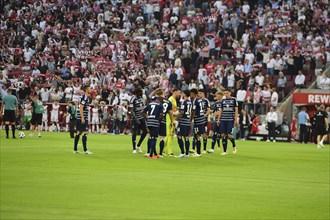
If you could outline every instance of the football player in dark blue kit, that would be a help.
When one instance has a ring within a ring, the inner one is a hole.
[[[189,157],[189,149],[190,145],[189,138],[189,134],[191,126],[190,117],[192,105],[191,106],[191,102],[189,99],[190,93],[187,89],[187,91],[183,91],[183,99],[184,99],[180,106],[179,110],[179,114],[177,119],[178,121],[178,125],[177,134],[178,142],[181,152],[181,153],[178,157],[178,158]]]
[[[88,123],[89,99],[88,95],[89,96],[91,92],[91,88],[90,87],[86,85],[81,89],[85,92],[84,93],[80,98],[79,102],[79,106],[77,110],[77,123],[76,125],[77,133],[74,140],[74,149],[73,153],[77,154],[80,153],[77,149],[78,144],[80,137],[81,134],[83,134],[82,139],[84,154],[93,154],[93,153],[87,150],[87,141],[88,127]]]
[[[174,125],[173,120],[173,116],[172,103],[167,99],[165,99],[165,96],[161,88],[159,88],[155,90],[149,95],[149,98],[152,98],[154,96],[158,97],[163,106],[163,116],[160,123],[159,131],[159,135],[160,143],[159,141],[160,151],[159,156],[162,157],[163,157],[163,153],[165,144],[165,139],[167,134],[166,129],[167,131],[166,124],[168,119],[166,118],[167,114],[169,114],[170,122],[170,127],[172,128]]]
[[[204,115],[205,119],[205,133],[203,135],[203,149],[202,154],[205,154],[206,152],[207,145],[208,133],[208,117],[211,111],[210,104],[209,100],[204,96],[206,95],[204,90],[199,90],[198,93],[198,97],[202,100],[203,106]]]
[[[149,158],[151,159],[155,159],[159,158],[156,151],[156,144],[159,132],[160,121],[163,116],[163,106],[156,97],[152,97],[152,101],[146,106],[142,114],[146,118],[149,136],[148,143],[148,148],[150,152]]]
[[[217,142],[219,147],[220,147],[220,126],[216,123],[218,119],[221,106],[221,102],[223,97],[223,93],[221,91],[217,91],[219,92],[216,92],[216,98],[215,96],[216,101],[213,106],[213,115],[214,119],[213,130],[212,142],[211,149],[210,149],[206,152],[210,153],[214,153],[214,150],[216,142]]]
[[[198,98],[198,90],[196,89],[192,89],[190,90],[190,94],[192,105],[191,115],[190,122],[194,121],[194,131],[193,129],[194,137],[196,142],[196,146],[197,152],[191,156],[196,157],[200,157],[201,155],[201,137],[205,132],[205,120],[202,100]]]
[[[235,141],[232,135],[234,124],[238,125],[238,104],[236,98],[232,97],[231,96],[231,90],[227,89],[224,93],[225,98],[222,99],[221,104],[219,115],[219,117],[216,124],[220,125],[220,131],[222,139],[223,148],[224,152],[220,155],[227,155],[227,142],[228,138],[231,142],[233,147],[233,151],[234,155],[237,152],[236,147]]]
[[[144,109],[144,103],[142,99],[142,90],[141,88],[137,88],[137,89],[132,91],[133,96],[132,97],[130,101],[130,111],[132,115],[131,123],[132,131],[132,136],[133,154],[136,154],[136,150],[137,150],[141,153],[143,153],[141,147],[141,145],[147,134],[147,129],[145,120],[143,116],[142,117],[142,112]],[[136,137],[138,133],[141,129],[142,131],[141,136],[137,145],[136,147]]]

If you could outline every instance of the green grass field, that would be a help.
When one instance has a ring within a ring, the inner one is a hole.
[[[131,150],[131,136],[90,135],[88,141],[89,149],[95,155],[72,155],[72,140],[67,133],[44,133],[42,139],[27,137],[23,139],[4,139],[4,134],[1,130],[1,170],[0,219],[329,219],[329,144],[323,149],[317,149],[315,145],[306,145],[286,143],[271,143],[247,141],[238,142],[238,154],[230,154],[226,156],[220,156],[220,149],[211,155],[205,155],[201,158],[167,158],[152,160],[145,158],[140,154],[132,155]],[[179,153],[175,139],[174,144],[175,153]]]

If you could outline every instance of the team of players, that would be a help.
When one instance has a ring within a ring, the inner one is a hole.
[[[210,113],[210,106],[209,101],[205,99],[204,92],[193,89],[189,91],[183,91],[181,96],[179,90],[174,90],[172,96],[167,100],[160,89],[155,90],[150,96],[151,100],[145,107],[142,97],[142,89],[135,89],[130,102],[130,108],[132,116],[131,125],[132,123],[132,139],[133,153],[142,152],[141,144],[149,132],[146,156],[152,159],[163,157],[165,141],[169,147],[175,128],[175,118],[178,122],[177,127],[178,144],[181,152],[178,158],[189,157],[190,147],[189,137],[191,132],[193,133],[194,145],[197,149],[192,151],[192,157],[201,157],[201,138],[204,137],[204,148],[203,153],[206,153],[206,143],[205,136],[207,129],[207,118]],[[216,102],[213,107],[213,113],[217,122],[213,127],[212,147],[208,152],[213,154],[216,141],[220,142],[221,135],[224,151],[222,155],[227,155],[227,139],[231,140],[233,147],[233,153],[236,153],[236,148],[235,141],[232,136],[233,126],[237,122],[238,112],[238,106],[236,98],[232,97],[229,89],[224,92],[216,92]],[[90,87],[86,86],[83,94],[80,99],[77,111],[77,134],[74,140],[74,153],[81,153],[76,149],[81,135],[82,135],[82,141],[85,154],[93,154],[87,148],[88,118],[89,105],[88,96],[90,93]],[[159,135],[160,137],[160,150],[158,155],[156,148],[156,143]],[[141,131],[141,135],[138,144],[136,144],[136,137]],[[172,149],[168,147],[168,155],[173,156]],[[179,108],[177,106],[177,99],[181,98]]]
[[[227,139],[231,141],[233,148],[233,153],[237,153],[235,141],[232,135],[234,124],[238,122],[238,106],[236,98],[231,97],[231,91],[227,90],[223,93],[219,91],[215,94],[217,100],[213,107],[213,113],[216,123],[213,127],[212,148],[206,152],[207,140],[207,118],[211,111],[210,103],[205,97],[204,91],[199,91],[196,89],[182,92],[179,108],[177,108],[176,99],[180,97],[180,91],[174,90],[172,95],[169,100],[165,99],[163,92],[159,89],[155,90],[150,96],[151,100],[145,107],[142,98],[142,90],[137,89],[133,92],[133,96],[130,103],[132,115],[132,136],[133,154],[138,151],[142,153],[141,145],[148,132],[149,133],[148,144],[148,150],[145,155],[152,159],[163,157],[164,146],[166,141],[168,148],[168,155],[173,156],[171,147],[171,140],[173,137],[173,133],[175,126],[175,120],[177,120],[177,131],[178,143],[181,153],[177,156],[180,158],[189,157],[189,152],[193,153],[191,157],[200,157],[202,153],[213,153],[216,141],[220,147],[220,137],[224,146],[222,155],[227,155]],[[158,155],[156,149],[156,144],[158,136],[160,136],[160,150]],[[190,146],[189,137],[191,132],[193,135],[193,149],[190,151]],[[142,132],[138,145],[136,145],[136,137],[140,129]],[[201,140],[203,138],[203,150],[201,153]]]

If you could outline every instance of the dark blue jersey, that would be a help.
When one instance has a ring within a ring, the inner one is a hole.
[[[89,99],[87,95],[83,94],[80,98],[79,103],[77,110],[77,119],[80,120],[81,120],[80,107],[81,105],[83,108],[83,115],[85,120],[88,120],[89,106]]]
[[[191,100],[186,100],[182,102],[181,101],[180,108],[180,113],[181,113],[183,112],[182,118],[181,116],[179,120],[179,125],[188,126],[190,126],[190,117],[192,105],[190,101]]]
[[[164,99],[162,103],[163,109],[163,116],[161,120],[161,123],[166,123],[166,114],[169,114],[172,109],[172,104],[169,100],[165,99]]]
[[[146,106],[144,110],[147,114],[147,126],[150,127],[159,127],[160,122],[163,110],[163,108],[162,104],[158,102],[152,101]]]
[[[138,119],[139,120],[143,119],[142,112],[144,108],[144,104],[142,98],[138,98],[135,96],[133,96],[130,101],[130,104],[131,112],[132,110],[135,116],[134,119]]]
[[[212,109],[213,109],[213,113],[215,113],[219,111],[220,111],[221,107],[221,100],[220,102],[219,100],[215,102]],[[218,115],[216,115],[216,118],[215,116],[214,120],[218,120]]]
[[[209,108],[210,108],[210,104],[209,100],[205,98],[206,99],[202,99],[203,107],[204,115],[206,115],[208,107]]]
[[[222,115],[220,120],[223,121],[234,121],[235,119],[235,108],[239,106],[238,105],[236,98],[232,97],[228,99],[226,98],[224,98],[221,102]]]
[[[203,103],[201,99],[197,98],[195,98],[192,102],[192,111],[196,112],[195,113],[194,117],[194,121],[195,125],[204,125],[205,123],[204,111],[203,107]]]

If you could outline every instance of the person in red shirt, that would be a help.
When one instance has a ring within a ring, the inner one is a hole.
[[[295,115],[291,121],[290,127],[291,135],[291,140],[294,141],[296,136],[297,130],[297,115]]]
[[[206,69],[208,75],[210,75],[214,70],[215,66],[212,62],[211,58],[208,63],[205,65],[205,69]]]
[[[253,134],[257,134],[259,132],[259,128],[258,128],[260,116],[258,115],[253,119],[251,133]]]

